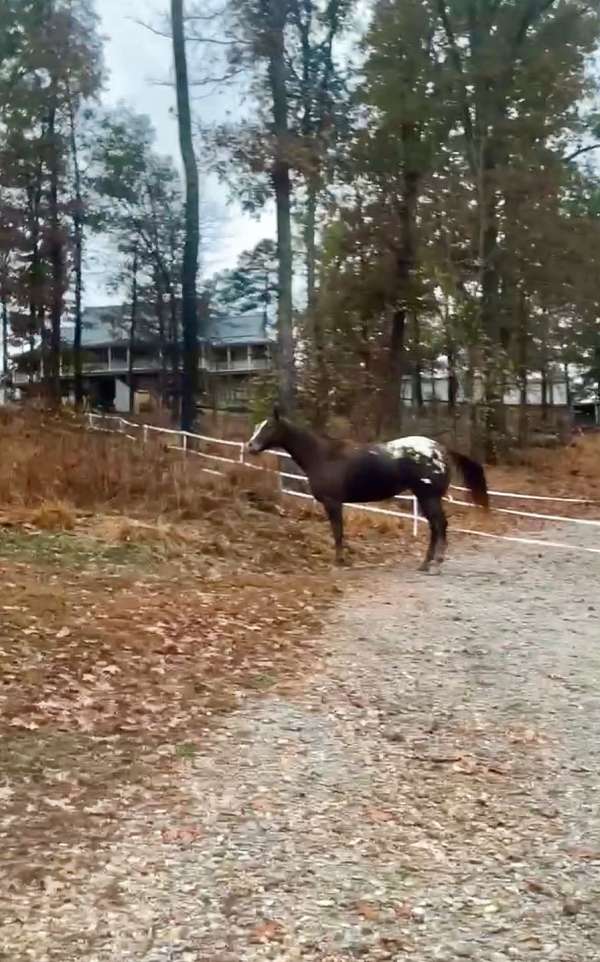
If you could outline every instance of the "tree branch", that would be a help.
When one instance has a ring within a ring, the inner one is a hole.
[[[155,35],[167,39],[172,40],[172,37],[170,33],[161,30],[144,21],[130,18],[132,23],[142,27],[150,32]]]
[[[596,143],[588,146],[578,148],[563,158],[565,162],[569,162],[584,154],[597,149],[600,149],[600,143]]]
[[[186,42],[193,42],[211,44],[219,46],[229,47],[239,45],[250,46],[250,42],[236,38],[228,39],[224,39],[192,33],[188,33],[186,36]],[[153,34],[162,38],[172,40],[172,36],[170,32],[162,30],[142,20],[132,20],[133,23],[144,28]],[[204,20],[209,18],[197,17],[187,17],[186,22],[197,20]]]
[[[200,22],[212,22],[220,17],[224,16],[228,8],[226,4],[224,6],[207,14],[189,14],[184,16],[184,23],[197,21]]]
[[[224,47],[239,46],[241,45],[250,46],[249,42],[236,39],[225,40],[192,33],[186,35],[186,41],[189,43],[198,43],[211,44]]]
[[[536,20],[541,18],[558,0],[542,0],[541,4],[536,0],[531,1],[525,12],[514,38],[514,44],[515,48],[519,46],[525,38],[529,28]]]

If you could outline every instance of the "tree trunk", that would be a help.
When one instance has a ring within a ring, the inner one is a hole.
[[[431,387],[431,400],[436,403],[437,400],[436,375],[436,368],[435,361],[432,361],[430,369]],[[423,406],[422,386],[420,382],[421,392],[421,406]]]
[[[287,152],[289,148],[288,109],[284,36],[287,14],[286,5],[280,0],[269,0],[268,5],[270,33],[269,38],[269,59],[268,72],[271,91],[276,152],[272,173],[272,180],[275,197],[277,224],[278,284],[278,343],[279,391],[281,403],[288,414],[293,414],[296,396],[293,323],[292,277],[293,259],[291,221],[291,178]]]
[[[6,293],[3,293],[2,298],[2,358],[3,356],[2,369],[3,375],[6,376],[8,372],[8,299]]]
[[[570,410],[572,399],[572,395],[570,382],[569,369],[569,364],[566,360],[563,363],[563,372],[565,381],[566,401],[567,406]]]
[[[155,275],[155,306],[159,340],[160,367],[159,384],[159,393],[161,408],[165,405],[167,378],[166,355],[166,333],[165,326],[164,295],[161,277],[161,272],[158,268]]]
[[[313,315],[313,325],[314,323],[314,310],[316,306],[316,217],[317,207],[318,185],[315,179],[311,177],[308,182],[307,189],[306,214],[304,232],[307,287],[307,304],[309,312]]]
[[[38,332],[41,338],[39,371],[42,378],[45,344],[43,324],[44,314],[44,308],[43,271],[40,248],[40,212],[43,188],[43,183],[41,162],[38,162],[35,182],[28,191],[28,202],[30,245],[31,260],[29,270],[28,299],[29,323],[29,344],[32,355],[35,349],[35,337]],[[30,381],[34,376],[33,356],[30,371]]]
[[[544,359],[540,370],[541,378],[541,398],[542,420],[545,422],[548,416],[548,383],[547,368]]]
[[[313,358],[315,377],[315,392],[316,398],[315,414],[320,425],[327,421],[328,413],[328,382],[325,358],[323,324],[317,308],[316,257],[316,222],[318,185],[315,178],[308,178],[304,233],[307,287],[307,325],[309,333],[312,337]]]
[[[270,292],[271,288],[270,281],[270,277],[268,271],[266,271],[264,279],[263,306],[262,315],[262,336],[267,339],[268,319],[269,319],[268,310],[270,299]]]
[[[128,371],[129,393],[129,411],[132,415],[135,411],[135,394],[134,365],[135,345],[137,321],[138,295],[138,247],[136,242],[133,254],[131,295],[130,326],[129,331],[129,358]]]
[[[406,310],[404,305],[399,305],[394,311],[391,319],[388,362],[388,371],[386,389],[383,393],[382,397],[384,404],[382,423],[383,428],[393,434],[400,426],[401,420],[401,392],[402,378],[404,367],[403,362],[406,322]]]
[[[404,195],[398,207],[401,239],[396,261],[397,303],[394,309],[391,320],[387,382],[383,395],[384,408],[383,421],[389,431],[393,432],[400,425],[399,418],[401,407],[401,382],[404,371],[404,350],[407,316],[409,311],[414,305],[414,275],[417,255],[416,232],[417,207],[420,176],[416,170],[407,169],[404,173]],[[403,130],[405,157],[409,149],[408,143],[412,133],[408,130]]]
[[[448,408],[451,414],[454,414],[456,407],[458,388],[458,381],[456,367],[456,348],[450,324],[448,308],[446,306],[444,321],[445,332],[446,350],[448,369],[448,381],[447,398]]]
[[[479,457],[482,452],[481,433],[479,415],[477,365],[477,350],[472,342],[467,345],[467,368],[465,382],[465,393],[468,404],[469,422],[469,450],[472,455]]]
[[[528,439],[528,321],[527,302],[524,294],[521,290],[518,303],[519,309],[519,334],[518,345],[519,353],[518,364],[520,397],[519,420],[519,447],[526,447]]]
[[[490,463],[496,463],[498,456],[498,445],[503,433],[503,415],[501,389],[502,355],[499,339],[498,299],[499,281],[497,266],[497,244],[498,238],[497,215],[497,204],[493,182],[495,164],[490,147],[484,144],[481,151],[481,162],[478,198],[479,216],[480,309],[480,326],[483,348],[484,416],[484,457]]]
[[[73,215],[73,254],[75,279],[74,302],[74,330],[73,353],[74,390],[75,407],[78,411],[82,407],[83,399],[82,355],[81,345],[82,337],[83,249],[84,208],[76,131],[75,112],[72,97],[69,90],[68,102],[71,157],[73,168],[74,194],[75,200]]]
[[[420,412],[424,405],[423,394],[422,371],[421,345],[420,340],[420,326],[418,312],[413,312],[413,349],[415,358],[414,363],[413,381],[414,387],[413,396],[413,400]]]
[[[169,333],[171,344],[172,378],[172,409],[174,424],[180,420],[181,401],[181,358],[179,334],[179,326],[176,294],[173,285],[170,283],[169,294]]]
[[[41,302],[35,310],[35,324],[34,331],[39,332],[40,340],[40,391],[46,390],[46,381],[48,374],[49,363],[48,354],[48,331],[46,323],[46,313],[44,304]]]
[[[49,209],[50,231],[49,254],[51,269],[50,325],[49,356],[50,366],[48,383],[51,402],[55,407],[59,407],[61,399],[60,365],[61,361],[61,323],[64,287],[64,246],[59,214],[59,158],[58,135],[56,129],[56,106],[52,105],[48,129],[48,140],[50,149]]]
[[[186,197],[185,202],[185,238],[182,267],[182,321],[184,350],[181,410],[181,430],[192,431],[196,420],[196,403],[198,372],[198,319],[196,289],[199,237],[199,182],[197,165],[193,145],[183,12],[183,0],[171,0],[171,12],[177,103],[178,124],[180,148],[185,174]]]

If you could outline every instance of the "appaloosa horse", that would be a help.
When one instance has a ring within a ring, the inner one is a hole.
[[[438,565],[445,559],[447,522],[441,500],[450,486],[450,461],[457,465],[476,504],[487,509],[489,505],[485,472],[479,463],[457,452],[445,448],[433,440],[423,437],[405,437],[385,443],[354,448],[338,441],[322,437],[283,418],[275,406],[273,416],[257,426],[246,447],[253,455],[276,447],[285,450],[306,474],[314,498],[323,505],[332,527],[338,564],[344,564],[343,503],[361,503],[386,500],[407,489],[415,494],[422,514],[430,524],[430,540],[425,558],[419,570],[427,571],[433,561]]]

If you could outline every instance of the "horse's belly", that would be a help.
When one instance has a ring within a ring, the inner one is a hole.
[[[358,503],[362,502],[381,501],[394,497],[403,487],[395,471],[386,469],[380,470],[375,468],[367,473],[360,472],[350,473],[346,481],[346,490],[344,500],[350,503],[354,502]]]

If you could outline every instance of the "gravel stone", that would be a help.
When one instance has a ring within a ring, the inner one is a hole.
[[[596,808],[600,782],[600,647],[595,615],[600,563],[594,556],[498,543],[470,546],[455,544],[440,578],[426,578],[406,568],[357,572],[355,594],[347,593],[325,627],[320,643],[326,656],[304,680],[246,701],[178,772],[186,809],[171,808],[158,796],[155,809],[127,807],[116,841],[80,883],[65,879],[37,895],[29,888],[14,892],[0,922],[0,957],[41,962],[265,962],[333,962],[473,958],[481,962],[545,960],[597,962],[600,939],[598,885],[600,854]],[[595,545],[594,530],[549,528],[541,538]],[[192,824],[196,832],[184,841],[174,840],[170,829]],[[119,891],[116,903],[103,893]]]

